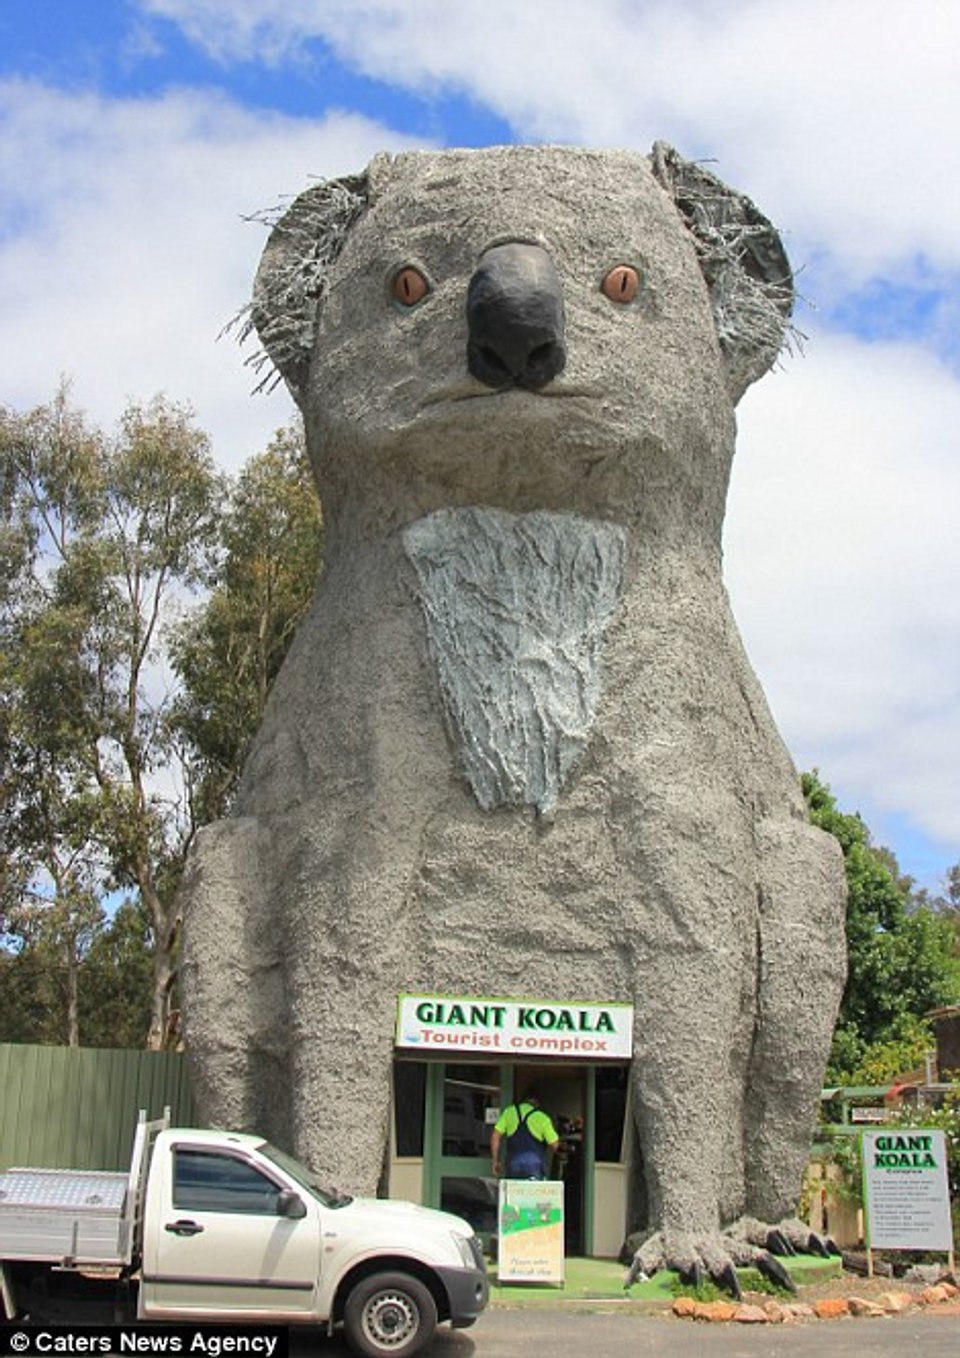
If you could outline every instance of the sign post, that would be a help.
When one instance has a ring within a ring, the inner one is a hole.
[[[947,1252],[951,1273],[955,1268],[948,1180],[945,1133],[938,1129],[903,1128],[899,1130],[865,1131],[860,1134],[866,1245],[869,1277],[873,1274],[872,1250],[877,1249]]]
[[[498,1282],[536,1282],[562,1285],[564,1281],[564,1185],[562,1181],[515,1180],[501,1179],[499,1183],[498,1222]]]

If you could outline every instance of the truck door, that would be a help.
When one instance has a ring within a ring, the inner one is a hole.
[[[320,1268],[320,1205],[304,1191],[296,1195],[291,1208],[302,1215],[288,1216],[294,1194],[239,1152],[176,1144],[172,1149],[169,1191],[158,1204],[162,1219],[149,1222],[144,1261],[141,1312],[144,1317],[208,1317],[249,1319],[259,1314],[279,1320],[305,1318],[314,1308]]]

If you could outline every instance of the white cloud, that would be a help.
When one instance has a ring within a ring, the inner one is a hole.
[[[292,408],[284,393],[252,398],[255,381],[234,341],[217,335],[247,299],[265,231],[241,218],[275,203],[282,193],[299,191],[312,175],[331,175],[362,166],[377,149],[401,147],[406,140],[367,118],[338,113],[313,121],[249,112],[216,95],[177,90],[160,99],[107,100],[92,94],[70,95],[22,80],[0,83],[0,115],[6,130],[0,149],[0,178],[12,188],[0,217],[0,279],[5,331],[16,338],[15,362],[4,369],[4,400],[21,409],[50,398],[62,373],[73,377],[75,398],[97,422],[112,424],[129,398],[147,398],[158,390],[196,405],[200,425],[212,434],[219,459],[233,468],[264,446],[273,430],[288,419]]]
[[[788,227],[795,257],[813,256],[820,283],[838,291],[884,269],[909,282],[919,255],[939,269],[960,269],[959,148],[946,134],[956,101],[947,62],[960,34],[960,8],[930,0],[922,12],[855,1],[742,0],[738,4],[533,0],[528,3],[359,0],[152,0],[143,9],[176,17],[223,59],[304,57],[303,36],[323,34],[357,70],[419,90],[465,90],[511,120],[521,135],[640,146],[666,135],[687,154],[718,156],[720,173]],[[960,587],[956,506],[960,501],[960,389],[955,378],[919,347],[814,336],[806,358],[760,384],[744,401],[727,536],[728,578],[747,644],[798,764],[819,766],[845,803],[912,822],[943,844],[943,864],[960,856]],[[76,399],[100,422],[113,423],[126,399],[159,391],[193,401],[221,462],[236,469],[290,414],[286,395],[251,398],[252,376],[232,340],[216,341],[218,330],[247,298],[264,231],[240,218],[303,186],[309,176],[358,169],[377,151],[410,143],[378,122],[344,113],[308,120],[242,109],[224,97],[180,89],[152,99],[110,100],[12,80],[0,85],[0,176],[7,190],[0,211],[0,294],[14,351],[5,368],[3,400],[21,408],[49,398],[62,371],[74,375]],[[947,298],[936,322],[944,326],[957,302]]]
[[[658,136],[672,140],[687,155],[717,157],[722,176],[754,196],[774,219],[787,224],[806,255],[823,247],[842,260],[846,274],[865,277],[923,253],[937,270],[960,267],[960,142],[948,134],[956,119],[956,53],[960,44],[960,8],[951,0],[926,0],[922,6],[855,0],[739,0],[735,4],[698,0],[594,0],[587,6],[580,0],[414,0],[144,0],[146,10],[178,20],[192,39],[223,59],[283,59],[313,37],[327,40],[342,59],[365,74],[412,90],[464,90],[509,120],[520,136],[647,147]]]
[[[846,799],[891,813],[908,805],[915,822],[946,845],[960,845],[960,538],[955,527],[960,499],[960,383],[936,359],[913,346],[824,337],[812,344],[808,356],[756,386],[742,405],[740,445],[731,491],[726,537],[727,581],[747,645],[788,744],[801,767],[817,764]]]

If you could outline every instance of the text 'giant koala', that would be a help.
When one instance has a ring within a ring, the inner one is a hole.
[[[362,176],[308,188],[272,230],[257,279],[251,318],[302,411],[326,520],[326,565],[315,598],[275,687],[231,817],[202,832],[185,881],[185,1006],[200,1107],[210,1121],[270,1133],[335,1182],[372,1192],[385,1162],[396,998],[400,992],[598,998],[634,1003],[635,1217],[651,1231],[639,1262],[725,1271],[779,1222],[788,1238],[844,971],[844,877],[837,844],[807,823],[797,779],[741,646],[721,579],[721,533],[739,396],[776,358],[793,299],[789,268],[776,233],[749,201],[659,143],[650,157],[545,146],[379,156]]]

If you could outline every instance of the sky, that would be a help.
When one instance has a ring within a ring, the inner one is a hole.
[[[257,396],[244,353],[222,328],[246,302],[266,231],[252,218],[320,178],[360,170],[377,151],[526,142],[625,147],[645,153],[661,138],[750,196],[782,232],[802,295],[795,319],[805,341],[745,396],[725,533],[725,577],[747,648],[798,769],[817,768],[845,810],[857,811],[913,878],[935,892],[960,856],[960,8],[954,0],[104,0],[0,0],[0,403],[23,411],[50,399],[63,375],[91,420],[111,428],[128,402],[161,393],[192,405],[221,465],[236,472],[294,412],[284,390]]]

